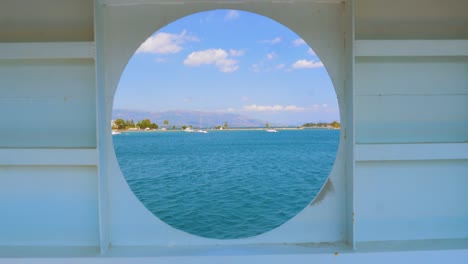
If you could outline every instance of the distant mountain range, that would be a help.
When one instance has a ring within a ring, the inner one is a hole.
[[[264,127],[266,122],[262,120],[256,119],[241,115],[232,113],[207,112],[182,110],[174,111],[156,112],[132,110],[114,109],[112,115],[113,120],[120,118],[126,120],[134,120],[135,124],[138,121],[148,118],[154,123],[155,123],[162,127],[164,120],[169,120],[169,127],[175,126],[179,127],[184,125],[189,126],[198,127],[201,125],[203,128],[219,126],[223,126],[226,121],[230,127]]]

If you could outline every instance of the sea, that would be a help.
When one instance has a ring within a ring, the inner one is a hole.
[[[131,189],[146,208],[160,219],[173,227],[198,236],[220,239],[233,239],[255,236],[274,229],[292,218],[310,204],[328,177],[335,160],[339,139],[339,130],[319,129],[306,129],[302,130],[280,130],[276,133],[269,133],[263,130],[229,130],[217,131],[211,130],[207,133],[167,132],[126,132],[113,136],[114,147],[120,167]]]

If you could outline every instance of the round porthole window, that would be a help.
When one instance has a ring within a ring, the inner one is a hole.
[[[261,234],[280,226],[303,210],[315,197],[327,179],[335,160],[339,139],[339,110],[335,92],[329,76],[318,56],[298,35],[275,21],[253,13],[231,10],[216,10],[191,15],[176,21],[157,31],[141,45],[130,60],[123,73],[115,97],[112,118],[114,147],[119,165],[131,189],[147,209],[160,219],[173,227],[198,236],[222,239],[244,238]]]

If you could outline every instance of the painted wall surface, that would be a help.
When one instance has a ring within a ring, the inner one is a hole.
[[[271,1],[256,0],[232,1],[99,0],[94,2],[96,11],[91,10],[92,0],[67,0],[71,6],[64,8],[52,0],[44,0],[31,17],[15,4],[32,4],[32,0],[2,2],[0,16],[0,36],[0,263],[63,263],[64,259],[32,258],[37,257],[89,257],[82,261],[89,263],[161,262],[269,262],[380,263],[464,263],[468,257],[468,97],[468,1],[448,0],[349,0],[344,2],[331,0]],[[335,191],[326,194],[323,201],[307,208],[281,227],[254,238],[222,241],[201,238],[173,229],[152,215],[137,199],[128,186],[118,166],[113,149],[109,124],[114,93],[125,65],[139,45],[151,34],[168,23],[192,13],[221,8],[246,10],[267,16],[295,31],[317,52],[329,72],[338,96],[343,126],[337,160],[329,178]],[[15,41],[27,45],[25,53],[10,48]],[[57,41],[63,41],[67,51],[56,50]],[[281,243],[309,243],[301,246],[286,246]],[[275,247],[264,248],[258,244],[276,243]],[[88,53],[86,41],[94,41]],[[91,248],[101,248],[101,257]],[[85,2],[84,8],[71,8]],[[94,39],[90,25],[94,25]]]
[[[468,2],[452,1],[400,1],[380,1],[358,0],[356,4],[356,40],[384,40],[380,42],[370,42],[380,53],[355,57],[355,109],[356,143],[371,149],[375,146],[375,156],[381,156],[383,160],[361,161],[356,162],[355,182],[355,205],[356,241],[393,241],[443,239],[466,239],[468,235],[468,210],[466,189],[468,182],[468,165],[466,157],[450,157],[450,153],[439,148],[443,143],[462,148],[467,153],[468,131],[468,57],[465,51],[449,56],[442,55],[447,51],[455,49],[436,40],[468,40]],[[385,147],[401,143],[405,146],[406,153],[392,152],[392,157],[378,153],[390,149]],[[415,45],[404,45],[399,50],[398,45],[406,40],[416,40]],[[435,48],[428,49],[431,44]]]
[[[184,16],[198,12],[216,9],[233,8],[252,12],[269,17],[286,26],[298,34],[313,47],[327,68],[339,96],[340,104],[345,105],[343,97],[345,73],[342,65],[347,64],[344,56],[345,50],[342,45],[345,37],[345,7],[342,3],[328,4],[302,3],[293,5],[285,3],[264,3],[228,5],[214,1],[210,3],[196,3],[180,6],[149,4],[151,5],[110,6],[103,8],[104,54],[105,63],[104,70],[106,78],[105,85],[107,119],[111,118],[112,99],[122,72],[127,62],[139,46],[149,36],[163,26]],[[206,239],[176,230],[156,218],[135,198],[118,167],[114,154],[109,156],[109,166],[110,228],[109,232],[110,242],[114,245],[212,245],[274,243],[342,242],[346,240],[345,201],[347,192],[344,167],[345,145],[341,142],[337,160],[330,176],[334,191],[327,194],[322,202],[307,207],[299,214],[288,222],[274,230],[258,236],[244,239],[226,240]],[[113,153],[112,143],[108,142],[108,152]],[[295,13],[294,17],[288,16],[289,13]],[[166,92],[161,88],[160,93]]]
[[[0,206],[2,216],[0,222],[0,246],[32,245],[39,246],[81,246],[98,245],[99,240],[98,231],[97,183],[96,168],[89,166],[0,166]]]
[[[2,122],[0,134],[0,245],[5,247],[18,246],[97,246],[99,242],[97,176],[96,163],[85,156],[96,147],[96,107],[94,61],[90,58],[80,58],[72,52],[63,56],[47,56],[58,52],[54,48],[48,49],[45,43],[37,44],[42,48],[37,50],[34,43],[28,45],[27,52],[7,52],[13,45],[9,43],[5,46],[0,44],[0,118]],[[59,156],[47,156],[55,151]],[[47,54],[42,53],[44,46]]]
[[[375,162],[358,162],[356,169],[356,206],[355,210],[356,224],[356,241],[378,241],[464,238],[468,237],[468,207],[465,202],[468,198],[466,190],[468,183],[468,161],[453,160],[455,161],[397,161]]]
[[[468,142],[468,85],[468,57],[357,57],[356,62],[356,80],[355,84],[356,98],[356,143],[429,143]]]
[[[0,131],[0,147],[7,148],[32,148],[47,147],[62,148],[69,147],[92,148],[96,147],[95,103],[94,64],[93,60],[42,59],[0,60],[0,117],[2,124]]]

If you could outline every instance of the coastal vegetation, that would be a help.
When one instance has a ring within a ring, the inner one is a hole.
[[[153,122],[158,124],[160,128],[165,126],[164,121],[165,120],[169,122],[165,125],[166,129],[171,129],[175,125],[178,130],[184,125],[191,125],[198,128],[201,124],[204,128],[219,126],[224,127],[225,122],[228,127],[263,127],[266,121],[235,113],[213,112],[206,111],[184,110],[158,111],[145,111],[118,109],[114,109],[112,114],[113,120],[119,119],[128,120],[134,120],[135,124],[140,120],[149,118]]]
[[[136,126],[133,120],[129,120],[117,119],[116,120],[112,122],[112,129],[124,130],[130,128],[135,128]]]
[[[145,128],[154,129],[158,129],[158,125],[154,123],[152,123],[150,119],[145,119],[143,120],[139,122],[138,122],[136,126],[142,129],[147,129]]]
[[[334,121],[330,123],[323,122],[315,123],[306,123],[299,127],[304,128],[332,128],[337,129],[341,128],[341,124],[337,121]]]
[[[133,120],[124,120],[119,118],[112,122],[112,129],[120,130],[139,129],[158,129],[159,127],[156,123],[152,123],[150,119],[144,119],[140,121],[139,121],[135,124]]]
[[[149,130],[147,129],[154,130],[159,129],[158,124],[152,122],[150,119],[146,118],[142,120],[135,123],[133,119],[125,120],[120,118],[112,121],[112,129],[117,130]],[[327,128],[340,129],[341,125],[339,121],[334,121],[329,123],[325,122],[311,123],[306,123],[298,127],[299,129],[306,128]],[[183,125],[178,128],[175,124],[168,128],[169,121],[164,119],[164,126],[163,130],[183,130],[187,128],[192,128],[192,125]],[[212,127],[215,129],[226,129],[231,128],[226,120],[223,125],[219,125]],[[271,127],[271,123],[265,123],[266,129]]]

